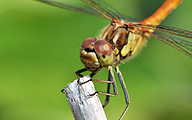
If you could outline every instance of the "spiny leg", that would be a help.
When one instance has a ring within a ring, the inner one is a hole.
[[[82,77],[84,76],[80,73],[87,71],[87,68],[82,68],[84,69],[81,69],[75,72],[76,75],[80,77]]]
[[[105,101],[105,105],[104,103],[103,108],[109,103],[109,99],[110,97],[111,96],[107,95]],[[110,93],[110,88],[111,84],[108,83],[107,92],[108,93]]]
[[[82,77],[84,76],[80,73],[87,71],[87,70],[88,69],[84,68],[82,69],[81,69],[75,72],[76,75],[80,77]],[[81,85],[82,84],[89,82],[90,80],[84,82],[80,82],[80,78],[79,80],[78,78],[77,83]]]
[[[114,74],[112,68],[112,66],[109,66],[108,69],[109,76],[108,79],[110,80],[106,81],[104,80],[100,80],[97,82],[105,81],[105,83],[111,84],[112,82],[113,86],[113,92],[114,90],[113,94],[108,92],[107,93],[103,92],[97,91],[94,93],[89,95],[92,96],[96,94],[96,93],[105,95],[110,96],[116,96],[117,94],[117,89],[115,81]],[[98,80],[93,80],[96,81]]]
[[[80,82],[78,78],[78,81],[76,81],[80,84],[84,84],[90,81],[102,82],[111,84],[112,82],[113,84],[113,81],[109,81],[97,79],[92,79],[92,77],[97,73],[93,72],[90,74],[91,79],[84,82]],[[82,69],[81,69],[76,72],[75,72],[77,76],[82,77],[84,76],[80,73],[87,71],[87,70],[88,69],[84,68]]]
[[[80,77],[83,77],[83,75],[81,75],[81,73],[87,71],[87,70],[88,69],[85,68],[81,69],[75,72],[76,75]],[[80,83],[79,78],[77,82],[80,84],[83,84],[81,83]],[[64,93],[64,89],[62,89],[61,92]],[[88,82],[87,80],[85,83]]]
[[[127,105],[125,109],[120,118],[120,120],[122,119],[128,109],[130,101],[129,103],[129,101],[128,90],[127,92],[126,86],[123,79],[122,75],[117,65],[116,68],[116,72],[118,75],[118,77],[119,79],[124,93],[126,105]]]
[[[111,96],[107,95],[105,101],[105,105],[104,103],[103,108],[109,103],[109,99],[110,97]],[[109,82],[107,88],[107,93],[110,93],[111,84]],[[111,80],[110,77],[109,73],[108,76],[108,81]]]
[[[96,93],[100,94],[107,95],[105,102],[106,100],[106,104],[103,106],[106,106],[109,101],[109,96],[116,96],[117,94],[117,89],[116,85],[113,71],[112,66],[109,66],[108,69],[108,81],[104,80],[96,79],[92,79],[89,80],[81,83],[79,80],[79,78],[77,82],[80,84],[83,84],[88,82],[91,81],[101,82],[108,83],[108,86],[107,93],[103,92],[97,91],[94,93],[89,95],[92,96],[96,94]],[[87,69],[85,68],[82,69],[77,71],[76,74],[77,75],[81,77],[83,77],[83,75],[81,75],[81,73],[87,71]],[[114,91],[112,95],[110,92],[110,84],[113,84],[113,91]],[[93,71],[90,75],[91,78],[95,75],[95,74]]]

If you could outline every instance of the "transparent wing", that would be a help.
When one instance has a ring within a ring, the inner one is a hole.
[[[134,26],[146,29],[147,30],[151,30],[161,32],[168,33],[173,35],[177,35],[183,37],[192,39],[192,32],[190,31],[185,30],[172,27],[158,25],[154,25],[144,24],[133,24]]]
[[[53,0],[35,0],[37,1],[48,4],[54,6],[61,8],[70,10],[74,11],[81,12],[93,15],[95,16],[104,17],[103,15],[102,15],[98,12],[91,8],[80,7],[78,6],[79,7],[72,5],[74,6],[66,4],[62,1],[64,0],[57,1]]]
[[[80,0],[83,2],[87,4],[94,9],[100,13],[107,18],[111,20],[117,19],[119,20],[123,19],[123,17],[117,10],[113,8],[102,0]]]
[[[192,32],[190,31],[185,30],[172,27],[157,25],[141,24],[133,24],[135,27],[143,29],[147,31],[152,31],[151,36],[156,38],[162,41],[172,47],[183,53],[191,58],[192,58]]]
[[[171,27],[165,26],[157,26],[155,30],[156,31],[163,32],[171,34],[176,35],[183,37],[192,39],[192,32],[190,31],[185,30]],[[192,43],[192,40],[191,41]]]
[[[81,6],[81,7],[79,6],[69,5],[65,3],[64,4],[64,0],[35,0],[41,2],[54,6],[69,10],[81,12],[96,16],[109,19],[111,20],[115,20],[117,21],[123,19],[123,16],[116,10],[102,0],[80,0],[83,2],[90,6],[90,7]],[[131,21],[137,21],[136,19],[128,16],[125,16],[126,20]],[[90,8],[91,7],[93,8]]]
[[[156,38],[172,47],[186,55],[190,57],[191,59],[192,57],[192,40],[191,38],[189,39],[184,40],[179,38],[168,35],[163,34],[161,33],[153,32],[151,35],[151,36]],[[190,33],[191,35],[191,32]]]

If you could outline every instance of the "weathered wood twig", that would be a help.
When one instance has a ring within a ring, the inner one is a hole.
[[[99,98],[97,94],[93,96],[90,96],[91,93],[92,95],[95,91],[95,89],[92,81],[90,81],[86,83],[81,85],[76,80],[72,83],[70,83],[65,87],[64,91],[66,95],[67,100],[74,116],[75,120],[107,120],[106,116]],[[80,82],[84,82],[88,80],[90,80],[90,76],[85,76],[82,78],[80,78]]]

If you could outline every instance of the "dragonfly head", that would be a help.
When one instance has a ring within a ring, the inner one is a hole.
[[[80,57],[82,62],[88,70],[93,72],[98,70],[99,69],[103,67],[107,67],[113,63],[114,57],[114,53],[112,47],[112,45],[108,42],[104,40],[96,40],[96,38],[94,37],[90,37],[86,39],[85,39],[82,44],[81,46],[80,53]]]

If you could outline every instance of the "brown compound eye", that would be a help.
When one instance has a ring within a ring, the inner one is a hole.
[[[108,42],[104,40],[99,40],[94,43],[94,48],[96,52],[99,59],[100,64],[104,67],[107,67],[112,64],[114,59],[114,55],[112,47],[112,45]]]
[[[97,54],[102,54],[104,56],[111,56],[112,52],[112,48],[111,44],[104,40],[99,40],[95,42],[94,45],[94,49],[96,50]]]
[[[85,48],[89,45],[92,45],[96,40],[96,38],[94,37],[90,37],[86,39],[85,39],[81,45],[81,49]]]

